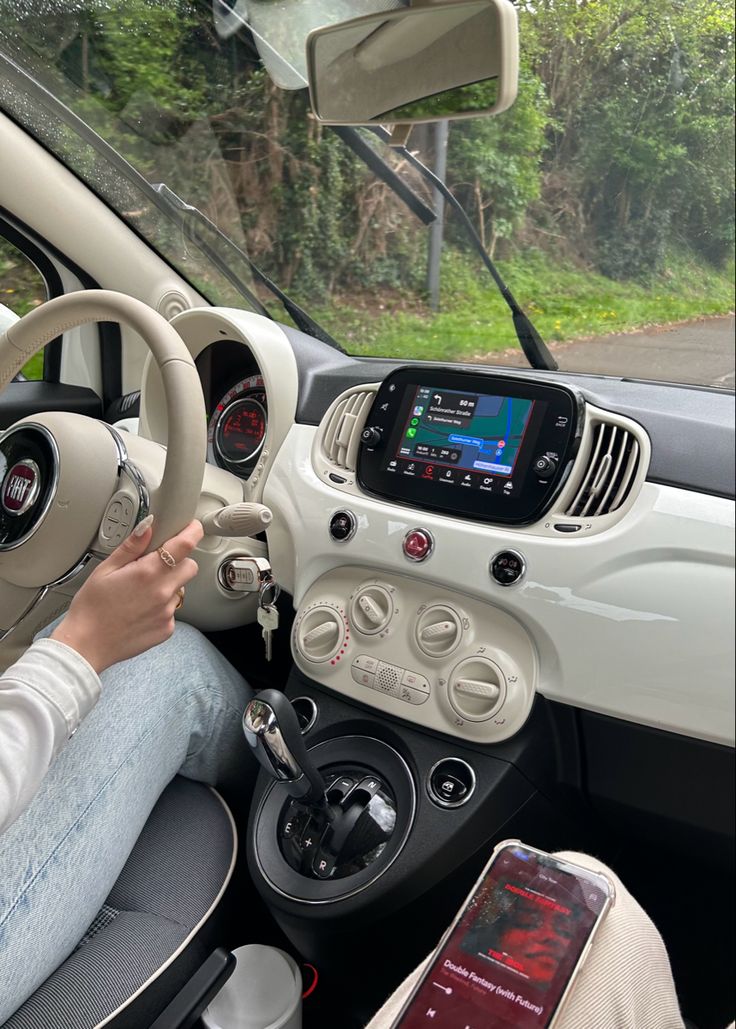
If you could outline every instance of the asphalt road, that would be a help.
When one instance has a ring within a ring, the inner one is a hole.
[[[621,375],[628,377],[710,385],[734,389],[735,382],[734,316],[705,319],[669,327],[655,328],[551,345],[550,349],[562,370]],[[489,362],[528,366],[520,351],[505,351],[503,356],[497,353],[488,357]]]

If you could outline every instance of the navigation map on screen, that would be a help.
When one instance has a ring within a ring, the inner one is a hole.
[[[505,396],[474,394],[419,386],[416,391],[396,457],[453,467],[464,471],[489,474],[495,476],[511,476],[518,456],[535,401]]]

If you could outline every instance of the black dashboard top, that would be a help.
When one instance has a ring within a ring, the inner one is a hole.
[[[634,419],[646,429],[652,442],[652,457],[648,477],[649,481],[732,499],[736,498],[734,394],[726,390],[558,371],[551,372],[494,366],[452,365],[411,361],[412,366],[470,371],[481,375],[528,378],[577,388],[590,403]],[[325,345],[290,327],[282,326],[293,347],[299,370],[300,385],[297,422],[318,425],[332,401],[344,390],[361,383],[378,382],[410,362],[371,358],[357,358],[327,349]]]

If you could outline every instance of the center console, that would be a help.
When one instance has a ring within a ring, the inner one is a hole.
[[[500,524],[523,525],[537,520],[550,508],[571,467],[580,435],[582,402],[577,392],[559,385],[542,384],[515,378],[420,368],[404,368],[388,376],[380,386],[363,431],[357,471],[358,483],[367,494],[424,509]]]

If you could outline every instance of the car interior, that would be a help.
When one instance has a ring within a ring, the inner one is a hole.
[[[195,516],[206,528],[180,618],[204,632],[256,690],[256,707],[244,712],[243,777],[211,789],[177,777],[163,794],[105,907],[80,946],[7,1022],[5,1028],[192,1026],[231,968],[230,950],[248,943],[273,944],[293,956],[303,972],[303,1026],[358,1029],[437,943],[499,840],[518,839],[545,850],[581,850],[613,867],[658,926],[667,946],[683,1014],[697,1029],[723,1029],[734,1015],[734,399],[732,390],[565,371],[353,356],[318,336],[242,304],[218,305],[155,248],[24,114],[21,72],[8,68],[0,104],[0,232],[42,275],[49,300],[0,333],[0,449],[3,474],[31,461],[38,474],[41,500],[18,519],[0,511],[0,659],[6,668],[48,622],[63,612],[85,577],[151,509],[157,546]],[[17,378],[29,356],[44,349],[43,380]]]

